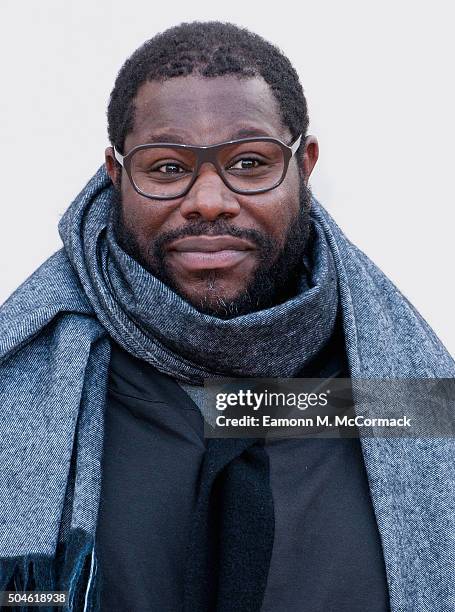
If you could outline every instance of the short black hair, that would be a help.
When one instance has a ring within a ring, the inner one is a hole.
[[[297,73],[288,59],[278,48],[255,33],[230,23],[214,21],[182,23],[168,29],[143,43],[125,62],[118,73],[108,106],[108,134],[111,144],[122,153],[127,134],[134,128],[134,99],[140,86],[147,81],[162,81],[195,73],[207,78],[234,74],[240,78],[260,76],[267,82],[278,102],[283,123],[290,131],[293,139],[301,133],[305,138],[309,122],[306,99]]]

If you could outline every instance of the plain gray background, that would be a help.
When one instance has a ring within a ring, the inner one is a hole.
[[[227,2],[133,1],[128,2],[31,0],[21,2],[3,1],[0,37],[1,63],[1,174],[2,178],[0,303],[51,254],[61,246],[56,226],[65,209],[102,163],[107,144],[105,106],[121,63],[144,41],[167,27],[184,21],[217,19],[248,27],[278,45],[288,55],[299,73],[309,105],[310,132],[319,138],[320,158],[310,180],[314,194],[327,208],[350,239],[374,260],[419,310],[454,355],[455,347],[454,307],[454,195],[455,91],[453,73],[454,48],[452,3],[441,0],[432,3],[414,2],[323,1],[292,3],[236,0]]]

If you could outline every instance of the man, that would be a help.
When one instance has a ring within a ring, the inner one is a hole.
[[[154,37],[130,56],[118,74],[108,109],[109,146],[105,163],[67,210],[58,227],[64,244],[1,307],[1,525],[1,587],[6,590],[69,590],[69,610],[231,611],[440,611],[454,609],[453,558],[453,440],[400,438],[206,439],[199,403],[202,385],[216,376],[249,377],[453,378],[455,364],[427,324],[373,263],[350,243],[310,192],[308,181],[318,157],[318,141],[309,135],[306,102],[296,72],[280,51],[256,35],[232,25],[212,22],[183,24]]]

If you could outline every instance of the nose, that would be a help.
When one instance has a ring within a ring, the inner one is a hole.
[[[232,218],[239,214],[240,210],[240,206],[235,193],[230,190],[224,183],[213,164],[205,162],[200,167],[198,176],[189,193],[184,197],[180,207],[181,214],[186,218],[203,218],[204,220],[213,221],[219,217],[228,218]]]

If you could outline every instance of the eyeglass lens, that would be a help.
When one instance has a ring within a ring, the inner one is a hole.
[[[282,148],[277,143],[265,141],[244,142],[226,145],[217,151],[216,156],[220,168],[227,183],[235,189],[247,192],[265,189],[272,187],[281,179],[285,162]],[[190,150],[176,147],[151,147],[137,150],[132,156],[130,169],[132,178],[137,188],[142,192],[148,195],[158,197],[168,197],[177,196],[185,191],[191,181],[196,168],[197,158],[196,154]]]

